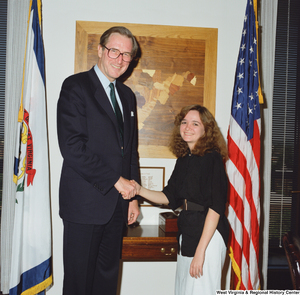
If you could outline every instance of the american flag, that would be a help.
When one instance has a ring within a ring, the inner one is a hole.
[[[260,213],[260,178],[259,174],[260,162],[260,135],[261,129],[260,108],[259,104],[261,93],[259,82],[257,54],[257,39],[256,20],[254,8],[252,0],[248,0],[247,4],[237,65],[232,102],[231,114],[228,132],[228,145],[229,159],[226,163],[226,166],[230,184],[229,187],[229,196],[228,219],[231,226],[229,244],[230,255],[233,270],[232,277],[233,289],[239,290],[255,290],[260,289],[259,260],[259,235]]]

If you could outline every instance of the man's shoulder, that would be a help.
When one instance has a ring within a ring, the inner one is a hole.
[[[132,90],[132,89],[122,82],[118,80],[116,81],[116,85],[119,92],[121,90],[122,92],[127,94],[128,95],[134,95],[133,91]]]
[[[66,78],[64,82],[70,82],[74,81],[78,82],[83,81],[90,78],[88,77],[91,75],[91,71],[95,71],[92,69],[91,70],[77,73],[71,75]]]

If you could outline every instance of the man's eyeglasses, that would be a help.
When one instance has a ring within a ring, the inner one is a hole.
[[[110,48],[110,49],[103,45],[102,46],[108,50],[108,56],[113,59],[117,59],[121,54],[122,56],[122,58],[124,62],[131,62],[132,58],[133,58],[131,53],[127,52],[121,53],[118,49],[112,48]]]

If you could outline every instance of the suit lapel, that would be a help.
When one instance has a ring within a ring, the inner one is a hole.
[[[98,77],[93,68],[89,71],[89,77],[90,77],[94,95],[95,98],[101,107],[107,114],[108,116],[111,120],[115,127],[120,144],[121,144],[121,142],[119,134],[119,129],[117,119],[111,104],[103,87]]]

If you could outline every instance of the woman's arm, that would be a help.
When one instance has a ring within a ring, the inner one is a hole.
[[[133,182],[135,186],[137,191],[137,195],[139,195],[148,200],[154,203],[158,204],[162,204],[166,205],[169,204],[169,201],[164,193],[160,191],[155,191],[147,189],[141,186],[136,182],[133,180],[131,180],[132,184]]]
[[[220,216],[218,213],[213,210],[209,208],[208,212],[206,216],[203,231],[199,242],[193,259],[191,263],[190,270],[190,275],[195,278],[199,278],[203,273],[203,268],[205,257],[205,252],[208,245],[217,227]]]

